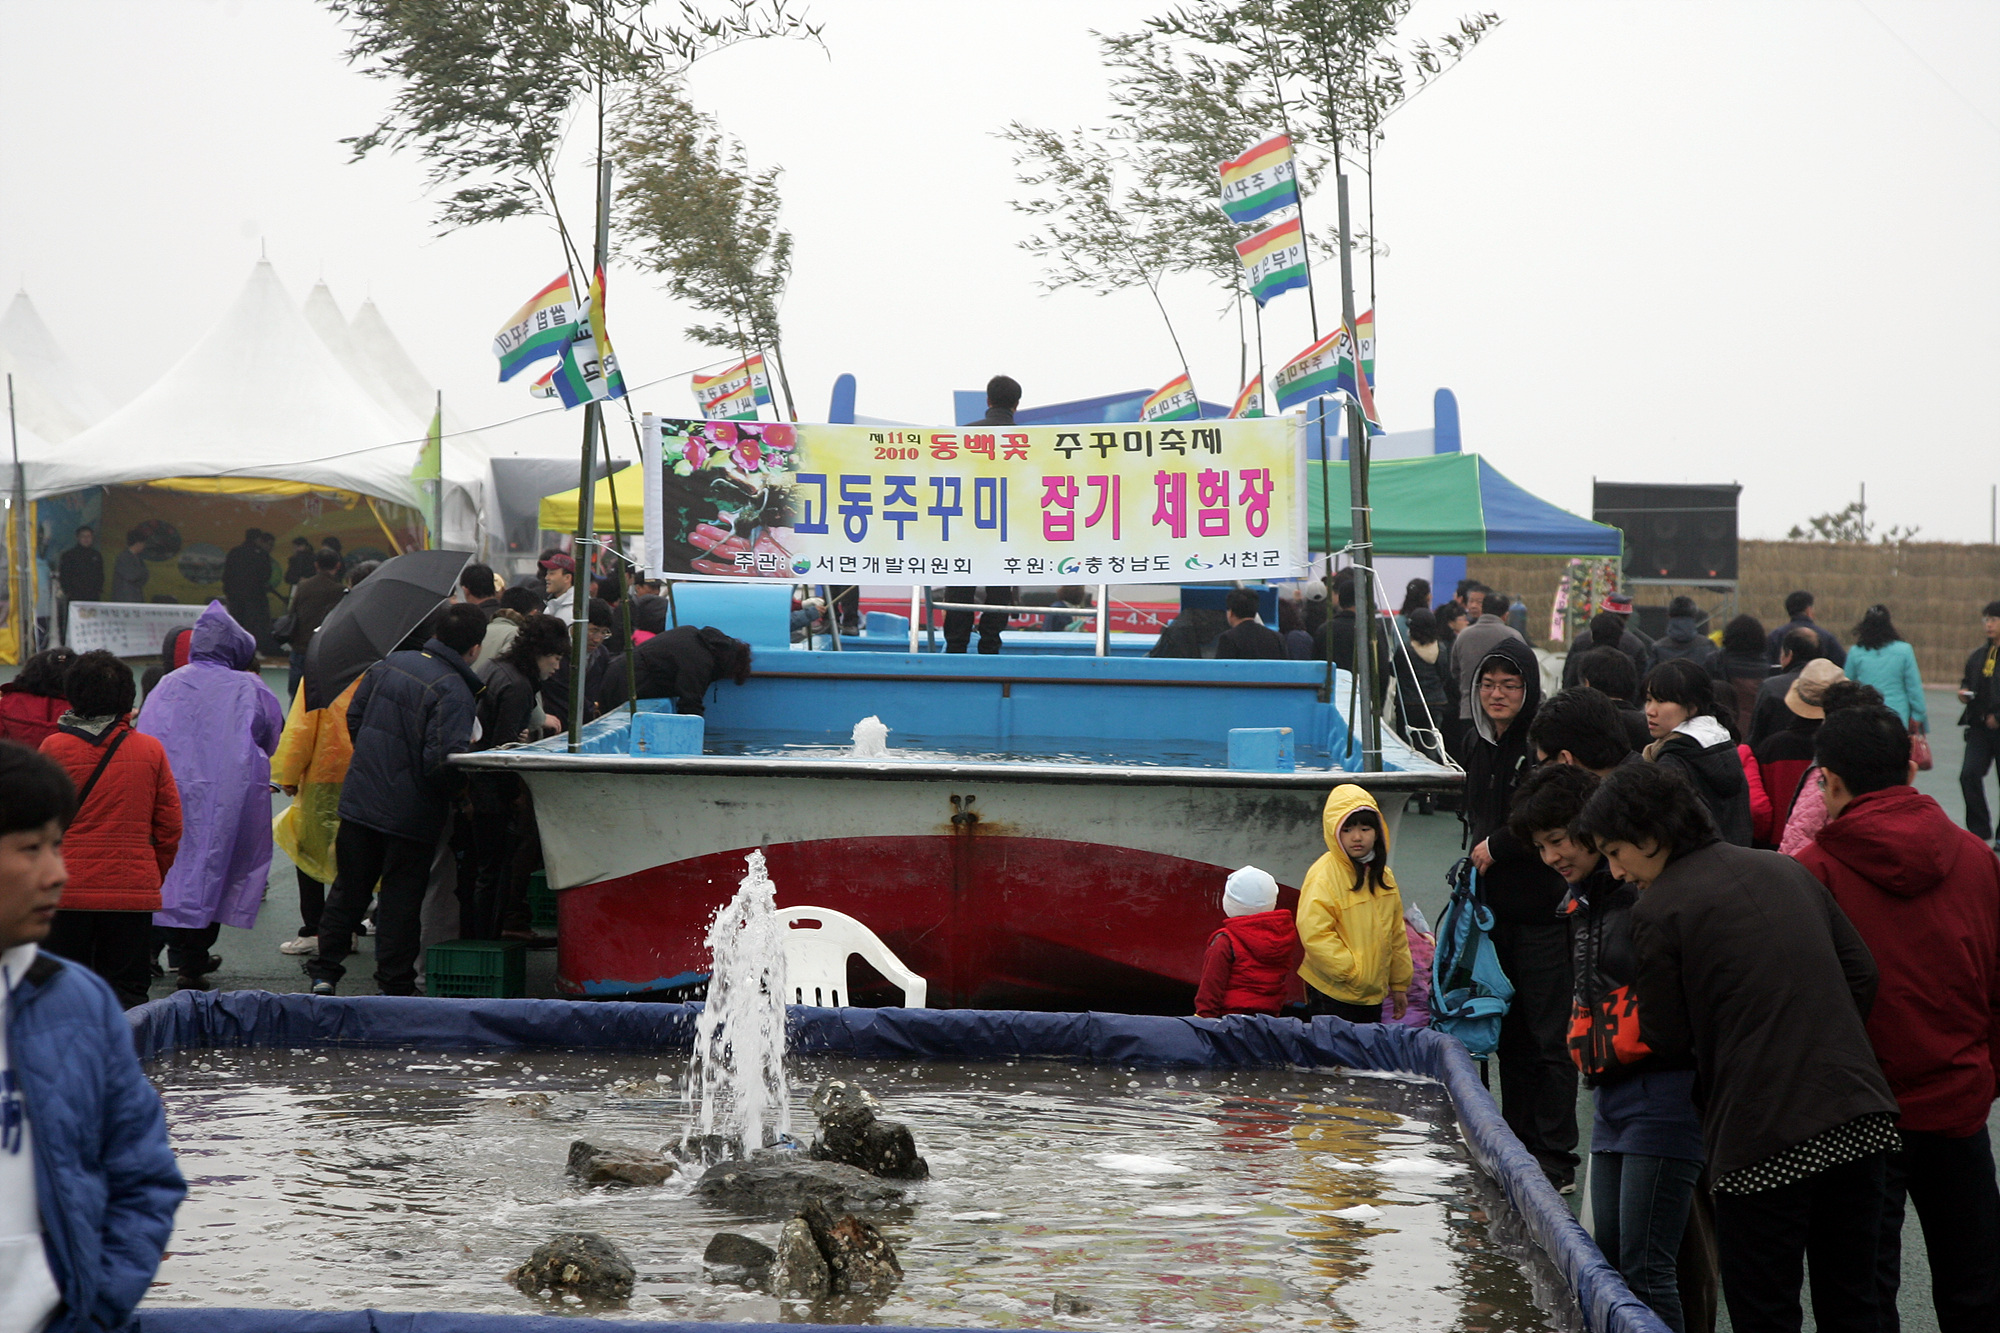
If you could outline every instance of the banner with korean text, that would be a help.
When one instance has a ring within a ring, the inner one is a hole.
[[[671,578],[768,579],[821,582],[1035,585],[1088,582],[1173,583],[1194,580],[1302,577],[1306,563],[1303,418],[1285,418],[923,430],[648,418],[648,472],[658,479],[647,503],[647,566]]]

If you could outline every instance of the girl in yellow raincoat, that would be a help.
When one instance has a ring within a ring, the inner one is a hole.
[[[1394,1017],[1401,1018],[1412,978],[1412,964],[1400,896],[1393,874],[1387,867],[1389,847],[1386,825],[1374,798],[1359,785],[1343,784],[1332,791],[1323,810],[1323,830],[1328,851],[1311,866],[1301,890],[1296,920],[1305,957],[1298,973],[1306,983],[1310,1013],[1334,1015],[1354,1023],[1379,1023],[1385,997],[1392,1000]]]
[[[354,753],[346,724],[347,709],[360,683],[359,677],[326,708],[312,711],[305,707],[303,686],[298,690],[271,764],[271,779],[294,799],[273,821],[273,838],[292,860],[298,883],[302,927],[296,936],[279,945],[281,952],[294,955],[313,952],[327,884],[335,878],[335,840],[339,826],[338,811],[341,789]]]

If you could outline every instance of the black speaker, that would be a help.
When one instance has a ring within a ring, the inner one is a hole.
[[[1668,579],[1697,583],[1713,579],[1736,580],[1738,573],[1738,513],[1739,485],[1664,485],[1599,482],[1594,485],[1593,519],[1620,528],[1625,536],[1624,572],[1630,577]]]

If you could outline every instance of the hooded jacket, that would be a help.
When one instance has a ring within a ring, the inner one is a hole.
[[[1506,825],[1517,783],[1534,764],[1527,737],[1541,701],[1540,667],[1531,648],[1516,636],[1495,644],[1470,675],[1474,699],[1474,726],[1463,732],[1460,759],[1466,773],[1463,817],[1468,847],[1485,841],[1494,863],[1482,878],[1486,900],[1497,920],[1513,924],[1547,926],[1555,924],[1568,885],[1542,861],[1535,849],[1516,840]],[[1525,691],[1522,709],[1504,733],[1496,735],[1492,721],[1477,703],[1477,670],[1495,658],[1504,658],[1523,678]]]
[[[1650,653],[1650,664],[1655,667],[1668,660],[1686,659],[1711,676],[1721,679],[1720,651],[1714,643],[1697,632],[1693,617],[1669,617],[1665,634],[1653,643]]]
[[[1461,632],[1452,645],[1452,661],[1457,677],[1460,719],[1472,719],[1478,715],[1475,681],[1477,669],[1484,659],[1500,649],[1503,644],[1517,644],[1526,649],[1526,639],[1498,618],[1489,614],[1483,614]],[[1540,671],[1537,667],[1529,673],[1538,683]],[[1530,661],[1534,655],[1528,650]]]
[[[162,1103],[134,1056],[130,1026],[109,986],[86,969],[37,950],[23,971],[0,979],[9,988],[3,1012],[8,1062],[27,1108],[37,1199],[43,1221],[45,1258],[64,1303],[45,1333],[90,1333],[127,1329],[158,1268],[186,1187],[170,1146]]]
[[[63,855],[68,877],[59,905],[63,911],[157,912],[161,907],[160,887],[175,860],[182,833],[182,815],[177,785],[163,747],[157,740],[133,731],[120,720],[97,731],[66,724],[42,744],[41,751],[64,769],[79,793],[97,769],[109,744],[118,746],[65,833]]]
[[[178,787],[182,819],[181,847],[161,887],[162,909],[154,916],[157,925],[198,929],[215,922],[246,929],[253,926],[266,889],[272,854],[269,760],[282,734],[284,718],[277,698],[253,671],[255,641],[216,600],[200,615],[191,633],[189,663],[166,675],[146,698],[136,729],[160,741]]]
[[[1867,1031],[1902,1112],[1901,1128],[1959,1138],[1976,1132],[1985,1124],[1996,1096],[2000,1054],[2000,858],[1948,816],[1933,798],[1900,784],[1856,797],[1798,855],[1798,861],[1828,888],[1872,952],[1881,976]]]
[[[1748,848],[1754,841],[1754,825],[1748,781],[1736,742],[1717,719],[1705,715],[1690,718],[1666,737],[1647,746],[1646,756],[1665,767],[1678,768],[1703,798],[1726,842]]]
[[[445,824],[452,785],[447,760],[471,747],[476,699],[483,685],[459,653],[433,637],[419,650],[394,652],[366,672],[347,709],[346,721],[353,752],[338,806],[339,820],[429,845],[436,843]]]
[[[59,718],[69,709],[64,697],[39,694],[22,687],[17,680],[0,684],[0,739],[10,740],[30,748],[39,748],[42,742],[55,732]]]
[[[1274,910],[1229,917],[1208,941],[1195,1007],[1197,1016],[1213,1018],[1229,1014],[1279,1014],[1286,999],[1290,981],[1302,955],[1293,912]]]
[[[1412,980],[1412,964],[1403,917],[1403,906],[1393,873],[1385,865],[1390,852],[1387,822],[1382,820],[1376,855],[1385,864],[1381,890],[1368,889],[1357,865],[1338,844],[1340,827],[1359,809],[1380,812],[1373,796],[1357,784],[1342,784],[1330,794],[1323,811],[1323,832],[1328,851],[1310,867],[1300,893],[1296,930],[1305,955],[1297,973],[1310,986],[1333,999],[1350,1004],[1379,1005],[1388,994],[1406,992]]]
[[[1717,841],[1679,856],[1640,894],[1631,912],[1638,968],[1635,987],[1651,1050],[1665,1060],[1693,1060],[1709,1169],[1717,1178],[1756,1163],[1863,1115],[1896,1112],[1896,1104],[1870,1046],[1865,1023],[1878,978],[1865,943],[1825,889],[1792,858]]]

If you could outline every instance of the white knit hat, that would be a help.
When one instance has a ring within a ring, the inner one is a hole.
[[[1270,874],[1253,866],[1247,866],[1233,872],[1228,876],[1223,897],[1223,911],[1230,917],[1276,910],[1278,886]]]

